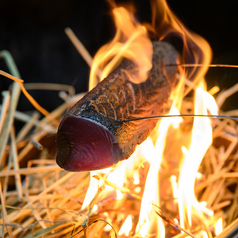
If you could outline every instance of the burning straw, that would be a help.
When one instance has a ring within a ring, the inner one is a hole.
[[[142,155],[144,152],[142,147],[137,149],[129,160],[117,167],[104,171],[90,173],[86,172],[75,173],[63,171],[55,164],[55,145],[47,146],[41,151],[36,152],[35,146],[39,149],[44,141],[44,137],[50,133],[57,133],[57,123],[68,108],[83,95],[70,95],[65,98],[65,103],[50,113],[50,117],[45,117],[40,120],[38,114],[29,115],[16,111],[20,86],[15,82],[11,92],[3,92],[3,101],[0,120],[1,129],[0,142],[1,167],[0,176],[1,218],[0,222],[1,228],[0,233],[2,237],[54,237],[104,237],[108,236],[115,237],[156,237],[153,233],[147,235],[145,228],[146,221],[140,228],[136,227],[140,217],[140,208],[148,171],[150,167],[150,159],[146,160]],[[196,226],[192,226],[187,234],[196,237],[216,236],[219,232],[215,230],[217,220],[222,219],[223,228],[232,223],[238,216],[238,190],[237,181],[238,173],[237,130],[236,123],[229,119],[218,119],[212,119],[213,133],[213,142],[206,153],[200,167],[195,189],[196,196],[199,201],[206,201],[206,207],[212,210],[213,215],[207,220],[206,227],[202,226],[199,216],[194,216]],[[160,192],[161,207],[154,206],[151,212],[157,217],[161,216],[165,219],[166,237],[185,237],[185,233],[180,233],[177,198],[169,187],[175,182],[170,176],[177,173],[176,169],[169,169],[162,172],[159,180],[163,187]],[[228,96],[238,91],[236,86],[218,94],[217,100],[219,109]],[[194,104],[186,98],[182,103],[182,112],[190,112],[194,110]],[[16,137],[14,129],[14,119],[24,121],[25,125]],[[190,130],[193,119],[184,119],[182,125],[184,131]],[[237,110],[225,112],[220,111],[220,115],[237,116]],[[153,144],[148,139],[145,143],[148,152],[153,151]],[[171,153],[170,162],[176,161],[176,151],[175,154]],[[25,168],[20,164],[24,161],[27,161]],[[15,77],[21,76],[10,70]],[[145,157],[155,156],[148,153]],[[34,128],[33,134],[28,133]],[[122,169],[127,166],[127,171]],[[219,238],[223,237],[221,232]],[[146,193],[153,193],[152,190]]]

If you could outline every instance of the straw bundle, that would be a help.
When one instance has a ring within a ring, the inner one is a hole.
[[[149,162],[137,165],[140,183],[136,184],[133,177],[127,176],[125,186],[120,187],[107,180],[104,174],[93,177],[102,182],[90,204],[82,209],[82,205],[89,185],[90,176],[88,172],[75,173],[63,171],[55,164],[55,143],[44,142],[43,138],[48,134],[56,132],[58,123],[66,110],[83,96],[81,95],[73,95],[65,97],[65,103],[45,117],[39,121],[39,113],[29,115],[16,110],[20,89],[18,84],[14,83],[11,91],[2,92],[3,98],[0,117],[0,163],[1,167],[0,176],[1,217],[0,221],[1,227],[0,233],[2,237],[42,237],[47,234],[47,237],[74,237],[78,236],[96,237],[117,236],[117,232],[129,214],[133,216],[133,222],[131,233],[127,236],[133,236],[136,224],[138,220],[141,200],[146,179],[146,175],[149,168]],[[238,217],[238,190],[237,181],[238,173],[237,132],[236,123],[228,119],[222,120],[213,118],[213,136],[214,142],[207,152],[200,168],[203,177],[197,181],[196,194],[200,201],[207,201],[207,205],[214,211],[214,220],[223,217],[227,226]],[[219,108],[228,97],[238,91],[238,84],[231,88],[218,94],[217,101]],[[25,124],[21,130],[16,136],[14,128],[14,120],[22,120]],[[106,197],[100,196],[107,185],[113,188]],[[20,77],[12,61],[10,71],[15,77]],[[238,110],[221,113],[227,116],[238,116]],[[190,102],[184,101],[183,107],[188,111],[193,107]],[[118,189],[122,194],[120,201],[115,193]],[[177,232],[170,231],[171,236]],[[186,124],[189,128],[189,119]],[[7,61],[11,56],[6,56]]]

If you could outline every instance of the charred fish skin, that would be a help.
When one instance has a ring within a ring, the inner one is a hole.
[[[56,160],[59,166],[66,170],[71,171],[84,171],[97,170],[103,168],[109,167],[118,162],[122,156],[120,147],[116,144],[116,140],[112,133],[104,127],[99,124],[94,122],[89,119],[83,117],[79,118],[73,115],[65,115],[59,127],[57,138],[58,153]]]
[[[177,63],[179,57],[177,52],[170,44],[163,42],[153,42],[153,51],[152,68],[149,73],[149,77],[145,82],[137,84],[131,82],[129,77],[132,77],[137,74],[137,66],[132,62],[125,59],[120,66],[111,73],[101,82],[72,107],[70,108],[65,117],[67,118],[74,117],[72,121],[63,119],[58,130],[57,141],[58,152],[57,159],[57,163],[63,168],[70,171],[76,171],[93,170],[108,167],[116,163],[121,160],[127,159],[134,151],[137,145],[143,142],[149,135],[156,125],[157,120],[153,119],[125,122],[123,120],[161,115],[165,104],[166,104],[176,80],[177,66],[165,66]],[[99,154],[93,151],[101,146],[100,141],[104,141],[108,145]],[[82,119],[92,126],[85,133],[85,127],[80,126],[80,130],[77,125],[82,123]],[[96,133],[94,123],[102,129],[101,133],[104,137]],[[79,144],[83,147],[88,147],[87,153],[79,149],[75,150],[74,147],[79,148]],[[87,134],[87,140],[83,139],[83,135]],[[92,147],[90,139],[95,142]],[[105,140],[105,135],[111,139]],[[74,132],[78,136],[73,136]],[[103,129],[107,132],[102,133]],[[68,142],[64,144],[65,139]],[[59,139],[63,136],[63,140]],[[70,149],[66,148],[70,145]],[[99,157],[92,159],[95,156]]]

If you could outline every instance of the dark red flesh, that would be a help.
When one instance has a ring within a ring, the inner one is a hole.
[[[57,137],[57,145],[58,151],[56,159],[57,164],[62,168],[68,171],[84,171],[95,170],[109,167],[117,163],[118,161],[123,159],[121,154],[121,150],[118,144],[114,135],[107,129],[103,126],[87,118],[85,118],[67,114],[62,120],[58,130]]]

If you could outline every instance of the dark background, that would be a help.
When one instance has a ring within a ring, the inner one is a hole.
[[[0,50],[6,49],[10,51],[25,82],[47,82],[62,83],[72,85],[76,88],[76,92],[86,91],[89,74],[89,69],[87,65],[78,53],[64,32],[65,27],[70,27],[93,56],[99,48],[113,37],[115,31],[113,23],[110,16],[108,4],[104,1],[77,0],[24,0],[20,1],[16,0],[0,0]],[[173,11],[185,25],[189,29],[204,37],[209,43],[213,50],[213,63],[226,64],[238,64],[237,29],[238,25],[237,0],[217,1],[213,0],[189,1],[168,0],[169,5]],[[223,89],[227,88],[238,82],[238,69],[211,68],[207,75],[208,88],[217,85]],[[62,104],[62,100],[58,96],[58,92],[44,91],[38,91],[29,91],[41,105],[50,111]],[[141,22],[150,20],[150,7],[149,0],[135,0],[134,3],[137,10],[136,14]],[[17,110],[26,111],[34,109],[22,94]],[[236,93],[225,105],[225,109],[229,110],[237,107],[238,98]],[[0,91],[8,88],[11,83],[9,79],[0,76]],[[7,67],[2,59],[0,59],[0,69],[7,71]]]

